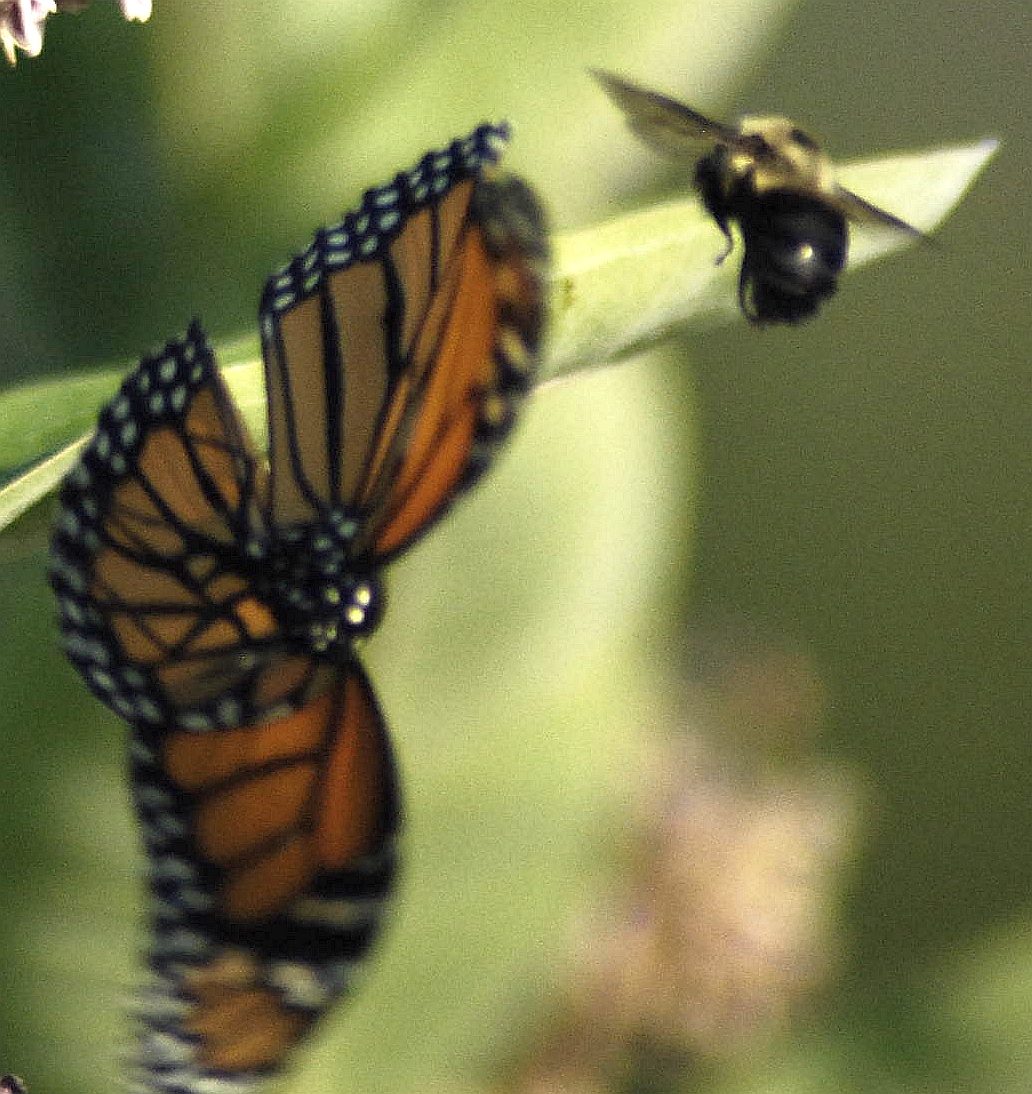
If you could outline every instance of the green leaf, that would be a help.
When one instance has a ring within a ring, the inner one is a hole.
[[[553,330],[545,371],[546,380],[607,364],[659,342],[671,329],[694,322],[730,321],[739,316],[735,287],[741,258],[734,253],[717,265],[725,241],[697,199],[688,198],[648,208],[562,237],[556,242],[557,272],[553,301]],[[843,165],[839,173],[842,184],[925,232],[931,232],[952,210],[997,149],[998,141],[984,140],[976,143]],[[907,234],[864,228],[851,230],[850,270],[915,242]]]
[[[541,382],[603,366],[659,342],[674,328],[693,322],[733,321],[738,314],[735,289],[736,255],[717,265],[724,241],[699,202],[689,196],[558,237],[552,295],[552,328]],[[74,461],[94,423],[97,405],[114,393],[125,370],[121,368],[19,388],[0,395],[0,468],[6,468],[0,493],[0,529],[7,525],[55,486]],[[844,165],[840,174],[844,184],[926,232],[933,230],[958,202],[996,150],[997,141],[984,140],[977,143]],[[229,383],[248,421],[260,432],[263,424],[261,373],[252,338],[246,338],[221,352]],[[903,234],[857,228],[851,248],[851,269],[914,242]]]

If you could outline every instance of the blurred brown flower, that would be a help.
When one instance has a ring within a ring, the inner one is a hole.
[[[773,1042],[799,1008],[813,998],[835,969],[838,946],[835,919],[839,875],[852,850],[857,795],[850,777],[815,752],[815,741],[825,717],[825,688],[806,651],[758,635],[732,631],[704,641],[705,655],[686,691],[681,727],[672,734],[655,729],[648,772],[639,772],[635,844],[623,877],[585,918],[572,978],[541,1039],[506,1086],[506,1094],[583,1094],[625,1089],[696,1089],[691,1080],[754,1054]]]

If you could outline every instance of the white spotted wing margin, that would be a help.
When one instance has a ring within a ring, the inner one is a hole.
[[[360,207],[315,240],[267,283],[259,313],[269,410],[270,519],[274,524],[314,523],[326,502],[356,517],[352,556],[381,567],[427,533],[488,466],[515,422],[517,408],[533,382],[545,318],[548,245],[545,213],[528,185],[495,169],[508,127],[484,125],[364,195]]]
[[[137,726],[131,743],[131,783],[148,861],[152,927],[147,958],[152,976],[135,1011],[141,1033],[132,1086],[141,1094],[246,1094],[283,1066],[328,1007],[351,988],[382,925],[396,869],[397,785],[385,728],[362,668],[355,662],[339,673],[318,718],[317,735],[242,771],[219,776],[218,739],[232,735],[232,730],[192,736],[194,741],[213,741],[212,771],[199,773],[196,782],[174,777],[175,762],[165,733]],[[374,812],[376,827],[366,850],[337,869],[316,865],[320,802],[314,802],[293,820],[265,833],[250,830],[251,843],[214,862],[221,835],[207,817],[222,802],[228,815],[240,779],[249,776],[256,785],[308,765],[333,768],[328,756],[342,732],[356,733],[366,716],[386,786]],[[309,848],[305,859],[314,876],[302,892],[259,909],[236,908],[239,884],[298,840]],[[357,714],[347,706],[354,701],[362,708]]]
[[[199,323],[194,322],[185,339],[170,341],[162,352],[144,358],[101,412],[95,435],[62,486],[51,551],[50,580],[56,594],[64,649],[97,697],[128,722],[199,730],[245,724],[304,703],[316,678],[316,666],[286,653],[269,612],[251,593],[257,565],[247,558],[247,545],[268,538],[261,509],[268,475],[233,404]]]

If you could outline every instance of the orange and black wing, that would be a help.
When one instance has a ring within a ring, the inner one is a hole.
[[[360,206],[336,227],[319,233],[311,246],[268,282],[260,311],[268,393],[271,476],[268,519],[275,525],[316,522],[328,507],[350,514],[356,524],[355,555],[374,567],[403,549],[435,522],[457,493],[477,477],[512,424],[515,406],[532,381],[544,317],[544,269],[548,251],[542,212],[530,189],[517,179],[497,179],[490,168],[508,134],[504,127],[485,125],[365,195]]]
[[[323,684],[312,658],[286,647],[268,603],[255,592],[257,564],[249,558],[254,545],[268,540],[263,514],[267,474],[234,407],[203,334],[195,322],[184,341],[171,341],[161,353],[144,359],[101,413],[95,435],[63,485],[52,543],[50,577],[57,596],[64,648],[95,694],[129,722],[198,730],[247,724],[299,705]]]
[[[394,843],[397,815],[394,768],[382,718],[362,669],[354,661],[339,670],[328,690],[301,710],[262,725],[203,734],[139,729],[132,745],[134,795],[148,853],[154,936],[148,956],[153,976],[138,1015],[143,1029],[137,1089],[164,1094],[198,1094],[222,1087],[245,1092],[264,1075],[279,1068],[323,1011],[350,986],[357,967],[377,935],[394,874]]]

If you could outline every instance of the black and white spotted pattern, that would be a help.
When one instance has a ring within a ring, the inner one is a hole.
[[[460,179],[476,176],[486,165],[495,164],[509,139],[509,124],[483,124],[466,137],[455,140],[444,150],[428,152],[414,168],[398,173],[391,182],[366,191],[357,209],[346,214],[337,226],[318,230],[312,244],[267,281],[260,308],[264,336],[270,336],[275,318],[318,292],[324,278],[355,263],[377,257],[386,249],[412,215],[440,198]]]
[[[269,994],[284,1014],[295,1015],[305,1030],[351,987],[381,927],[396,870],[395,819],[389,821],[388,837],[377,852],[352,862],[347,869],[322,878],[318,889],[294,901],[275,918],[250,925],[230,921],[220,910],[220,872],[204,862],[197,850],[192,802],[169,779],[161,759],[162,735],[141,727],[132,736],[130,755],[133,795],[147,855],[152,930],[147,959],[151,974],[134,1009],[141,1032],[131,1090],[139,1094],[247,1094],[261,1084],[273,1067],[233,1071],[207,1065],[198,1038],[188,1031],[196,1003],[190,983],[221,963],[245,969],[254,991]]]
[[[213,392],[221,406],[226,440],[235,450],[232,457],[243,502],[235,507],[213,492],[211,498],[219,522],[207,531],[208,540],[227,538],[252,534],[257,516],[253,495],[255,472],[247,453],[247,444],[200,326],[195,321],[184,340],[170,341],[162,352],[145,357],[101,413],[94,437],[62,484],[51,549],[49,577],[57,598],[64,650],[96,696],[129,722],[157,725],[193,723],[196,728],[239,724],[240,706],[227,694],[193,711],[172,703],[147,662],[130,657],[112,627],[112,613],[103,577],[96,572],[97,560],[106,551],[132,555],[144,569],[179,580],[183,561],[129,535],[114,537],[120,523],[115,494],[136,478],[148,486],[138,467],[142,450],[154,433],[166,428],[182,437],[183,423],[194,398],[202,391]],[[194,530],[199,547],[205,533]],[[192,473],[188,463],[181,474]]]

